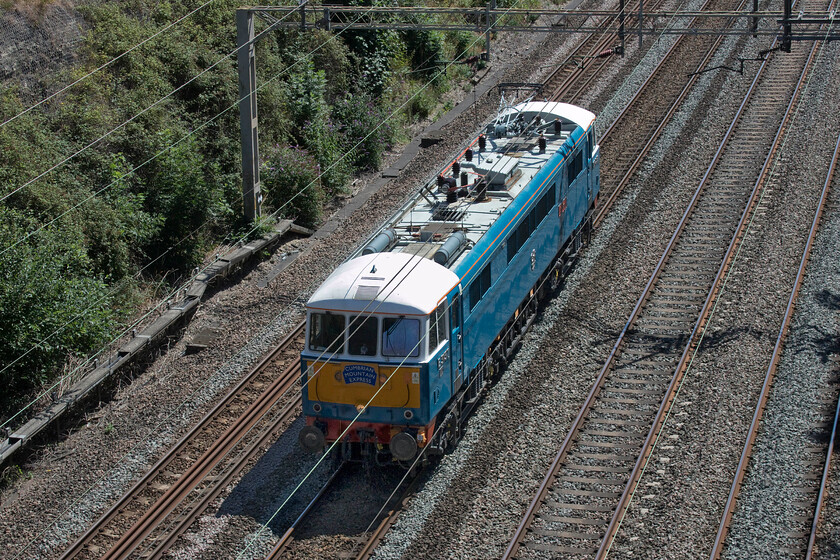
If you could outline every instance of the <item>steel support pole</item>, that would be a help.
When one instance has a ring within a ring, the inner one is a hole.
[[[639,47],[640,51],[642,49],[643,33],[643,0],[639,0],[639,22],[638,27]]]
[[[620,0],[619,25],[619,31],[618,35],[622,52],[621,53],[621,57],[624,58],[625,36],[625,0]]]
[[[791,35],[792,27],[791,23],[792,13],[792,0],[784,0],[784,15],[783,34],[781,44],[781,50],[784,52],[791,53]]]
[[[488,0],[487,8],[486,13],[486,29],[485,33],[486,43],[486,60],[489,62],[491,58],[490,54],[491,52],[491,30],[493,26],[494,22],[491,18],[491,10],[495,10],[497,6],[496,4],[496,0]]]
[[[260,191],[257,112],[256,75],[253,12],[247,9],[236,9],[237,38],[237,56],[239,87],[240,126],[242,165],[243,210],[245,218],[251,222],[260,217],[262,197]]]
[[[302,0],[299,0],[300,10],[301,19],[300,26],[301,31],[305,31],[306,27],[306,11],[305,13],[306,6],[306,2]]]

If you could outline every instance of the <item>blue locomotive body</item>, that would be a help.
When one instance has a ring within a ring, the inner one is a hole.
[[[595,138],[593,113],[562,103],[528,102],[503,109],[488,129],[394,215],[359,251],[337,268],[307,303],[307,345],[301,355],[303,376],[303,407],[307,422],[300,439],[304,446],[315,451],[334,441],[342,442],[345,456],[388,456],[405,462],[415,457],[423,446],[441,452],[459,439],[464,422],[488,383],[517,348],[521,334],[535,315],[537,298],[560,280],[587,236],[599,191],[599,153]]]

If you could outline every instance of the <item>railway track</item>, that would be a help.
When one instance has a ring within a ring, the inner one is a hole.
[[[799,497],[794,507],[804,514],[796,517],[797,527],[788,527],[787,533],[797,544],[784,551],[808,559],[813,557],[821,509],[824,500],[840,412],[840,387],[834,384],[825,388],[818,412],[819,419],[811,425],[808,444],[804,449],[806,457],[805,462],[813,467],[813,473],[793,482]],[[782,351],[818,228],[827,200],[828,191],[832,184],[837,185],[837,171],[840,158],[840,137],[838,137],[825,182],[800,262],[795,283],[791,292],[750,427],[711,553],[710,560],[717,560],[721,556],[743,482],[749,463],[771,387],[774,381]]]
[[[594,222],[595,228],[600,225],[619,196],[625,189],[638,169],[697,82],[701,72],[709,63],[723,41],[723,36],[680,36],[671,46],[654,70],[638,89],[630,101],[603,133],[600,143],[603,159],[611,163],[602,169],[602,193],[603,201]],[[705,4],[704,9],[717,9],[728,8],[743,9],[746,3],[710,1]],[[722,18],[715,24],[723,28],[735,22]],[[625,138],[635,138],[634,142],[626,142]]]
[[[718,290],[758,199],[770,164],[791,116],[801,84],[813,60],[814,49],[807,56],[793,55],[777,61],[771,73],[768,60],[763,62],[714,157],[590,393],[502,558],[526,558],[552,556],[603,558],[608,551],[658,432],[717,296]],[[750,192],[745,192],[744,185],[754,185]]]
[[[642,143],[631,143],[633,147],[641,145],[645,148],[635,151],[635,159],[625,165],[624,177],[617,188],[613,190],[611,200],[616,198],[649,150],[664,127],[696,80],[697,76],[687,76],[683,88],[674,85],[676,81],[666,80],[668,92],[653,91],[661,75],[668,73],[684,74],[686,66],[679,57],[690,57],[696,73],[706,65],[720,44],[722,38],[704,38],[702,42],[703,49],[697,49],[697,42],[679,38],[636,95],[636,99],[627,106],[611,128],[628,121],[629,109],[640,104],[639,99],[655,98],[657,102],[651,107],[633,112],[643,116],[648,124],[645,130],[647,141]],[[595,57],[616,38],[615,33],[609,33],[610,22],[604,22],[605,32],[599,36],[584,41],[548,79],[544,90],[555,90],[552,99],[559,100],[573,89],[580,93],[583,88],[573,86],[582,81],[587,83],[602,69],[607,59]],[[358,558],[367,558],[371,556],[375,547],[396,519],[399,509],[394,509],[386,516],[359,553]],[[281,538],[268,558],[280,558],[290,554],[289,549],[293,547],[295,529],[309,512],[308,509]],[[596,72],[584,73],[584,64],[571,64],[576,58],[587,61],[598,60],[599,65],[585,68]],[[656,118],[661,113],[652,109],[663,106],[662,99],[674,100],[668,104],[667,116]],[[606,204],[598,215],[603,217],[610,208]],[[732,1],[708,4],[732,6]],[[344,556],[353,557],[355,552],[345,551]]]
[[[270,442],[278,427],[289,421],[300,402],[300,394],[294,390],[292,400],[283,403],[281,413],[267,423],[263,418],[299,379],[299,358],[304,326],[302,321],[287,338],[236,387],[126,494],[61,555],[62,560],[74,558],[123,558],[134,555],[144,558],[160,558],[177,539],[256,454],[260,447]],[[390,510],[365,542],[358,544],[359,558],[368,558],[396,518],[400,508]],[[294,539],[293,535],[299,521],[281,539],[273,554],[281,556]],[[579,79],[576,74],[566,80]]]
[[[301,513],[285,532],[270,553],[266,556],[266,560],[277,560],[287,557],[307,557],[309,553],[306,537],[298,538],[303,522],[309,518],[318,519],[319,510],[337,507],[346,510],[346,488],[357,489],[367,482],[368,473],[357,465],[341,463]],[[360,531],[350,528],[330,527],[333,533],[345,535],[340,542],[330,548],[332,555],[360,560],[365,560],[371,557],[375,548],[396,520],[402,506],[416,490],[419,479],[415,476],[405,485],[405,476],[396,483],[399,492],[395,491],[385,498],[385,506],[378,511],[385,513],[381,518],[379,512],[369,520],[360,520],[368,527],[377,525],[373,531]],[[342,522],[358,526],[360,519],[355,516],[345,516]]]
[[[832,468],[831,460],[834,452],[834,444],[838,435],[837,427],[840,420],[840,397],[838,397],[832,427],[825,450],[825,458],[813,515],[806,553],[806,560],[810,560],[818,554],[820,545],[827,545],[818,541],[822,511],[826,501]],[[827,190],[832,184],[836,189],[840,184],[840,136],[838,136],[833,159],[828,171],[826,183],[820,204],[820,212],[824,209]],[[815,219],[815,223],[819,222],[820,214]]]
[[[159,558],[186,528],[231,481],[262,446],[272,442],[276,432],[297,415],[301,395],[294,388],[299,379],[299,352],[302,345],[303,327],[302,321],[277,347],[246,375],[244,379],[187,434],[127,493],[71,546],[60,558],[125,558],[135,553],[144,558]]]
[[[588,35],[557,67],[544,82],[543,89],[551,100],[572,102],[568,100],[576,97],[570,93],[573,89],[578,94],[583,90],[583,83],[588,84],[592,77],[603,69],[609,58],[599,56],[614,44],[618,37],[618,25],[614,18],[606,18],[601,21],[602,33]],[[662,3],[658,1],[657,6]]]

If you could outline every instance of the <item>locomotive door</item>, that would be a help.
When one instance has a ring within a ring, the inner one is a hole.
[[[557,248],[558,251],[562,250],[565,244],[567,233],[566,223],[567,221],[566,210],[567,208],[568,186],[567,174],[564,169],[557,177],[558,193],[558,213],[560,225],[559,230],[559,244]]]
[[[451,359],[451,371],[452,391],[453,395],[457,392],[463,382],[463,356],[461,298],[457,292],[451,301],[449,322],[451,331],[450,349]]]

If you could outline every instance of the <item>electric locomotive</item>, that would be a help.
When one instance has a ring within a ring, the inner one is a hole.
[[[343,458],[410,462],[427,446],[424,456],[443,452],[459,439],[467,417],[494,376],[517,349],[522,334],[535,315],[538,297],[559,283],[588,235],[599,191],[599,151],[594,131],[595,115],[585,109],[562,103],[528,101],[514,105],[505,104],[504,97],[496,119],[433,179],[427,183],[319,286],[306,305],[306,344],[301,356],[305,425],[298,438],[305,448],[318,452],[337,441]]]

